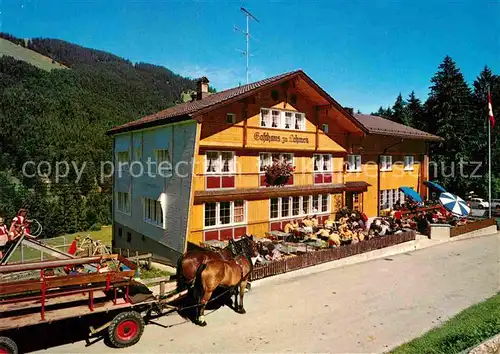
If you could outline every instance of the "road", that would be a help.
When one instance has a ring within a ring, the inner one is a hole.
[[[448,243],[414,252],[285,280],[278,277],[271,282],[253,289],[245,298],[246,315],[237,314],[227,307],[223,307],[207,316],[208,326],[204,328],[198,327],[175,315],[157,321],[166,328],[152,324],[148,325],[140,342],[133,347],[119,350],[123,353],[208,352],[226,353],[247,352],[292,352],[377,353],[382,352],[418,336],[469,306],[493,295],[500,289],[500,234],[490,236]],[[115,352],[100,341],[86,348],[83,341],[51,348],[40,353],[96,353]]]

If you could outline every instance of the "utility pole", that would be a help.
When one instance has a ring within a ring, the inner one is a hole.
[[[236,50],[240,52],[246,56],[246,84],[250,83],[249,82],[249,56],[251,56],[249,46],[249,41],[251,37],[253,38],[250,34],[249,27],[249,23],[250,19],[257,21],[255,22],[260,22],[259,20],[248,11],[245,8],[241,7],[240,9],[244,14],[246,17],[246,30],[244,31],[235,26],[234,27],[235,30],[240,32],[245,35],[246,39],[246,50],[244,51],[237,49]]]

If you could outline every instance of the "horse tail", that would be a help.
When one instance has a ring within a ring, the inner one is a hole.
[[[181,255],[178,260],[177,263],[176,274],[176,278],[177,292],[180,292],[187,288],[186,282],[185,278],[183,274],[183,265],[184,255]]]
[[[196,303],[200,303],[201,299],[204,295],[204,292],[202,280],[202,272],[206,269],[207,265],[205,264],[201,264],[198,268],[196,274],[195,282],[193,290],[193,293]]]

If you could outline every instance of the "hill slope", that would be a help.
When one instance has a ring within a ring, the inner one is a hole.
[[[104,134],[109,128],[169,107],[179,100],[182,92],[186,92],[195,88],[195,82],[180,76],[165,68],[144,63],[134,64],[113,54],[86,48],[60,40],[44,39],[30,39],[27,44],[28,48],[65,65],[72,70],[42,70],[26,62],[5,55],[0,58],[0,215],[9,217],[26,202],[32,216],[44,224],[44,234],[48,236],[74,232],[85,229],[96,223],[109,224],[111,215],[111,182],[109,178],[101,179],[100,169],[102,162],[111,160],[111,140]],[[48,161],[53,166],[48,178],[28,178],[21,173],[25,161]],[[76,184],[76,174],[72,169],[68,176],[57,181],[54,174],[54,166],[57,161],[73,162],[81,167],[85,162],[85,168],[81,177]],[[23,182],[21,186],[9,182],[16,178]]]
[[[0,56],[10,56],[14,58],[28,63],[41,69],[49,71],[53,69],[63,69],[67,67],[43,55],[2,38],[0,38]]]

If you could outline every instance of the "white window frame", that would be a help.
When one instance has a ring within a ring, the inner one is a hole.
[[[236,200],[239,201],[243,201],[243,221],[239,222],[234,222],[235,215],[234,212],[234,201],[228,201],[230,204],[230,223],[222,224],[220,218],[220,206],[221,202],[215,202],[216,206],[215,221],[215,225],[207,226],[205,217],[206,207],[206,203],[203,204],[203,220],[204,230],[209,229],[216,229],[236,226],[245,225],[247,222],[247,200]]]
[[[318,207],[322,209],[314,212],[312,206],[313,195],[299,196],[299,215],[293,215],[293,197],[285,197],[269,198],[269,220],[275,221],[276,220],[292,219],[309,215],[325,214],[330,213],[331,207],[331,194],[318,194]],[[278,199],[278,217],[271,217],[271,199]],[[282,207],[284,198],[289,200],[289,206],[288,215],[282,216]],[[327,200],[327,210],[325,211],[322,210],[323,203],[322,202],[325,195]],[[308,210],[303,210],[304,206],[304,199],[308,199]]]
[[[129,170],[130,162],[130,152],[129,150],[125,150],[123,151],[117,151],[116,154],[116,158],[118,170],[122,172],[125,172]],[[121,159],[120,157],[123,157],[126,153],[127,158],[126,161]],[[126,162],[126,164],[123,163]]]
[[[330,154],[314,154],[313,157],[312,161],[313,165],[312,168],[314,173],[331,172],[333,172],[333,162],[332,155]],[[319,167],[321,167],[317,170],[314,170],[314,164],[317,156],[318,158],[319,156]],[[329,167],[326,169],[324,169],[325,156],[329,156]]]
[[[404,170],[407,171],[413,171],[414,169],[414,156],[412,155],[408,155],[404,156]]]
[[[328,125],[329,124],[323,123],[321,127],[321,129],[322,129],[324,133],[328,133]]]
[[[165,220],[162,207],[161,202],[155,199],[148,198],[143,196],[143,222],[165,229]],[[147,213],[149,205],[153,208],[153,204],[156,209],[153,216],[153,211],[151,214],[153,218],[148,217]]]
[[[382,210],[389,209],[393,209],[397,201],[399,201],[401,205],[402,204],[404,203],[405,199],[404,193],[400,191],[398,190],[400,189],[388,189],[384,190],[381,190],[380,193],[381,193],[380,198],[380,209]]]
[[[236,122],[236,114],[232,113],[227,113],[226,116],[226,123],[231,124],[235,124]]]
[[[131,194],[128,192],[118,192],[120,191],[116,192],[116,211],[130,216],[131,214]]]
[[[351,154],[347,156],[347,172],[361,172],[362,168],[360,167],[362,166],[361,161],[361,155],[357,155]]]
[[[305,113],[301,112],[271,108],[261,108],[260,113],[260,127],[264,128],[277,129],[281,129],[295,131],[305,131],[305,126],[306,118]],[[291,113],[291,120],[289,124],[289,128],[286,128],[286,115]],[[276,126],[274,126],[273,116],[278,116],[278,121],[276,122]],[[300,117],[299,121],[296,119]],[[266,115],[264,117],[264,111]]]
[[[293,153],[287,153],[289,152],[284,153],[268,152],[260,152],[259,155],[258,166],[260,175],[265,173],[264,168],[266,166],[270,166],[274,163],[273,156],[274,155],[279,155],[279,158],[280,162],[286,162],[285,155],[290,155],[291,157],[291,165],[295,167],[295,157]],[[264,157],[265,155],[264,160],[268,160],[262,165],[261,166],[262,157],[263,155]],[[262,171],[261,167],[263,167]]]
[[[168,149],[155,149],[154,152],[155,159],[156,165],[156,172],[158,172],[158,168],[161,163],[166,161],[170,163],[166,165],[169,167],[165,169],[166,173],[167,171],[171,172],[172,170],[172,163],[171,159],[170,150]],[[163,156],[165,155],[165,152],[167,156]],[[164,158],[167,157],[166,159]]]
[[[380,161],[381,159],[380,171],[392,171],[392,156],[390,155],[381,155]]]
[[[236,158],[236,156],[234,151],[206,151],[205,154],[205,168],[204,170],[206,175],[231,175],[235,174]],[[209,159],[208,158],[208,154],[211,153],[218,153],[217,157],[218,161],[216,171],[207,171]],[[229,171],[225,171],[225,172],[222,171],[223,167],[222,162],[222,156],[225,152],[232,155],[232,160],[229,166]]]

